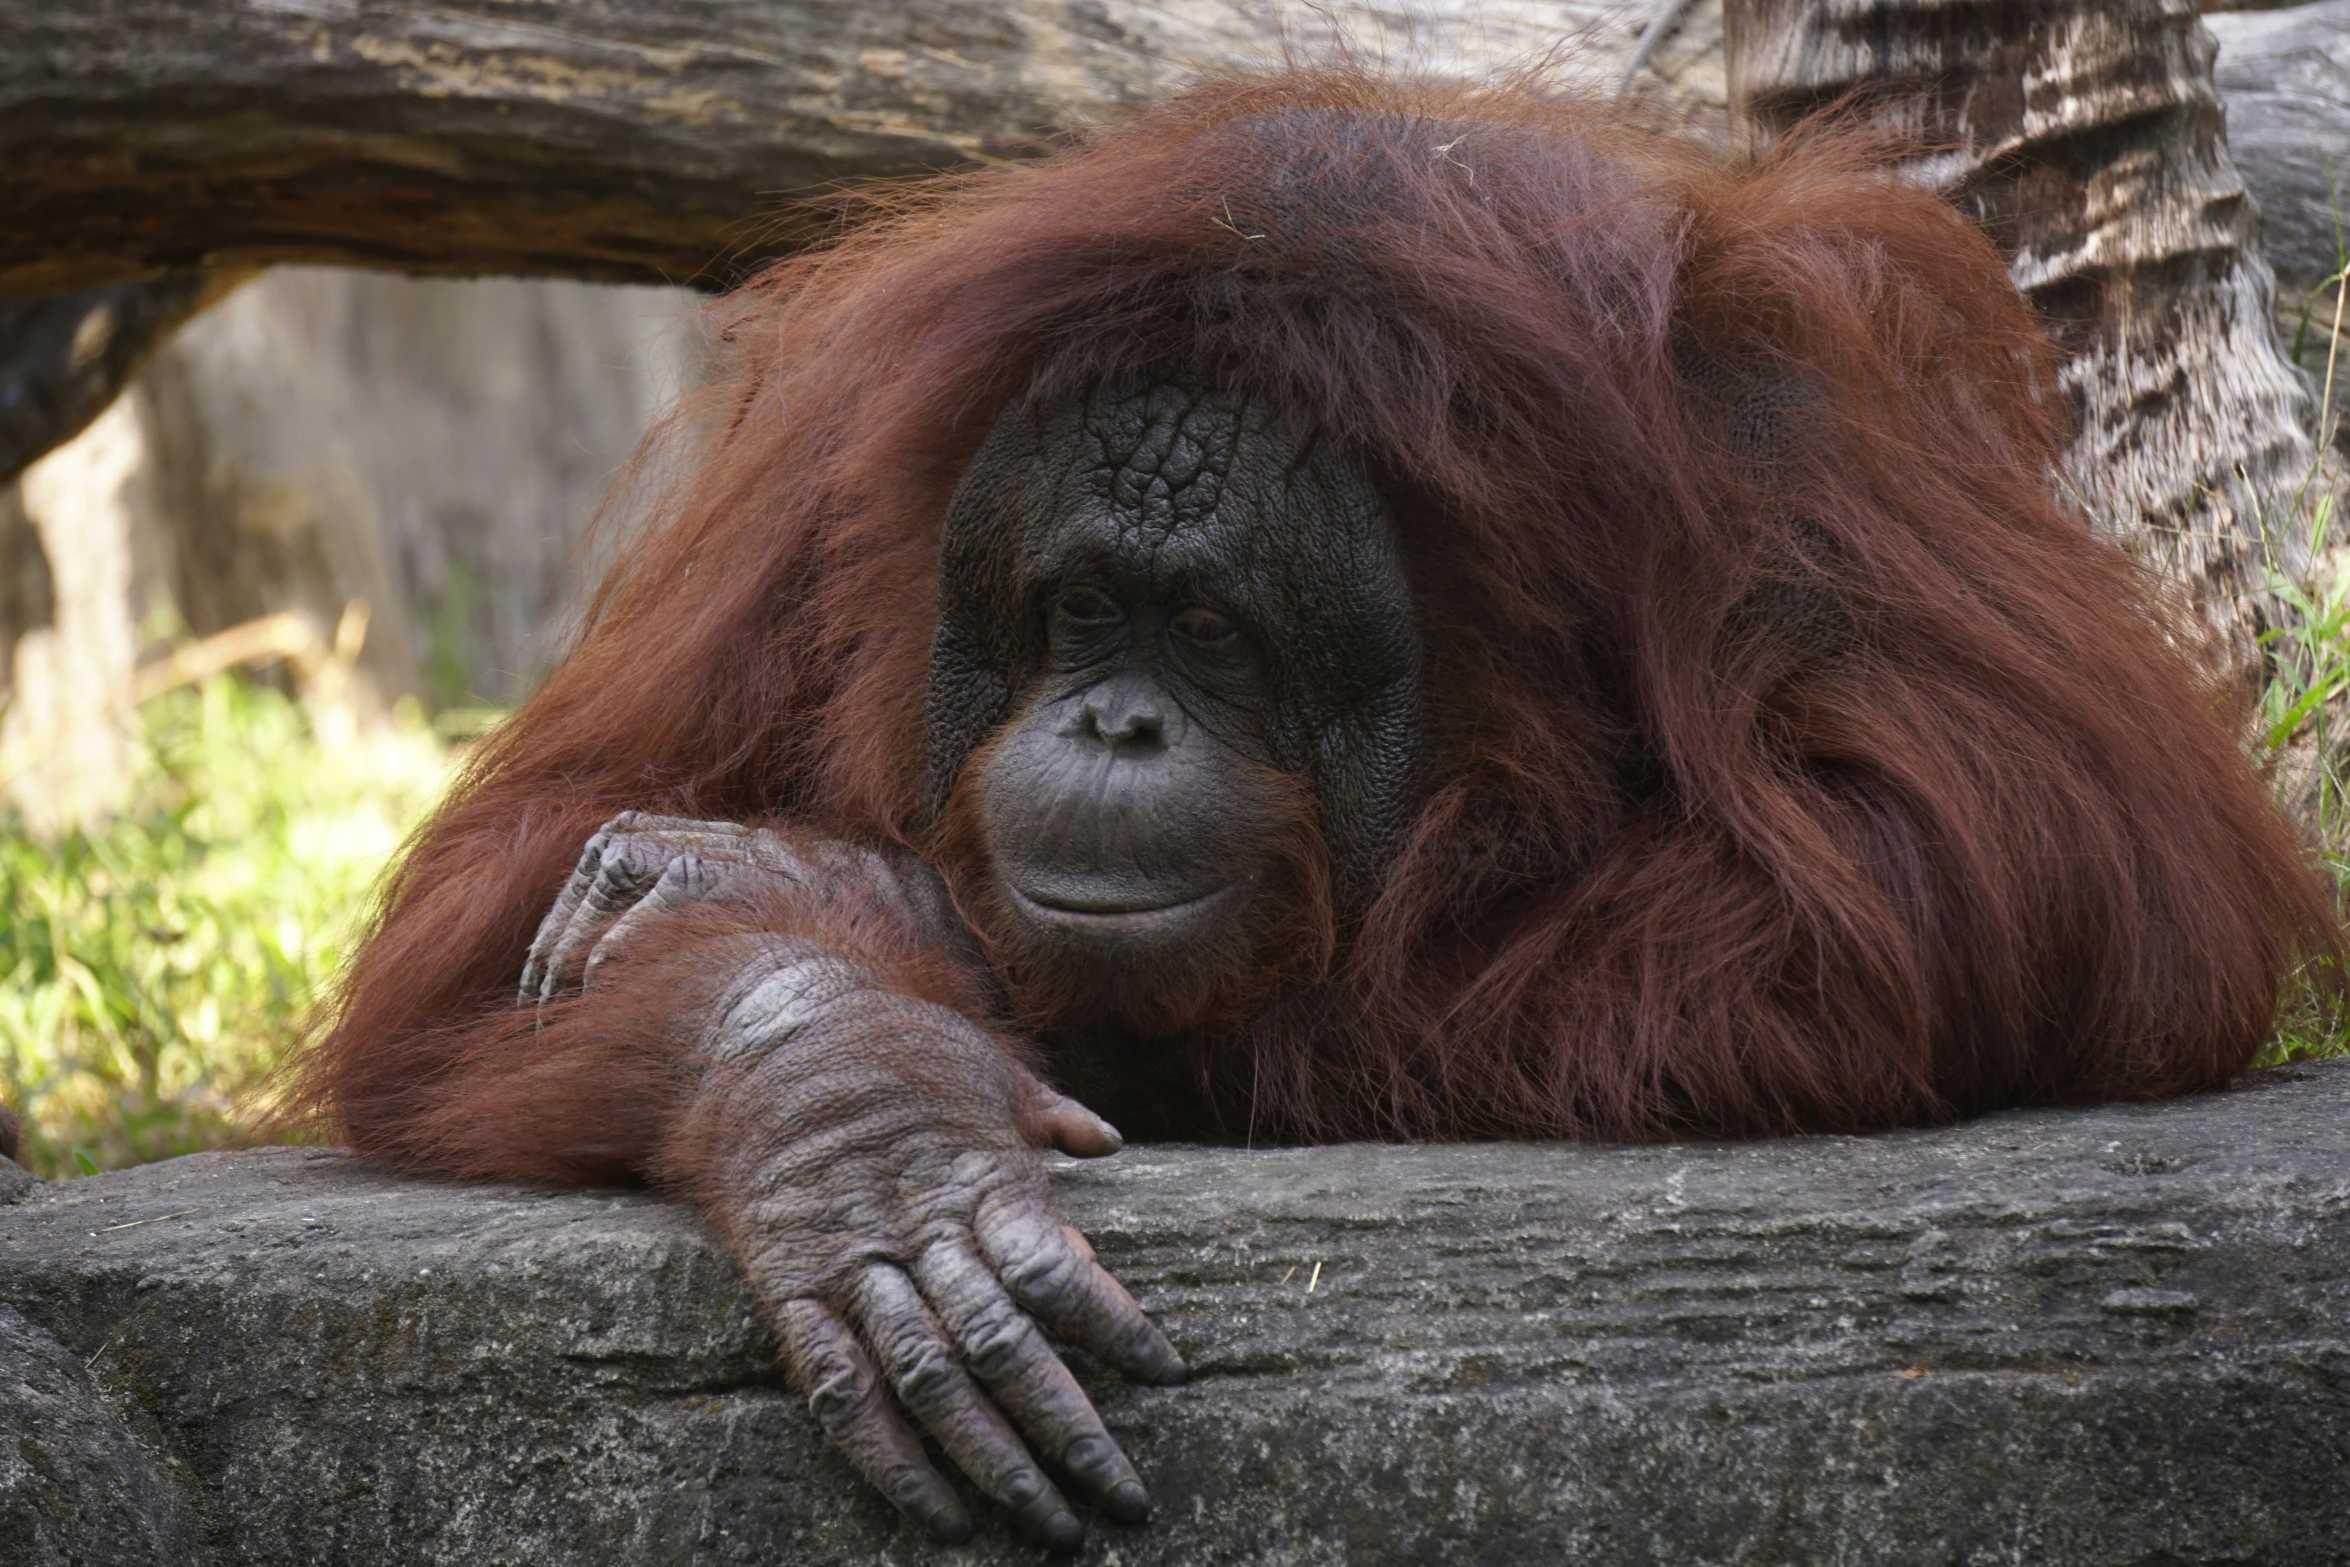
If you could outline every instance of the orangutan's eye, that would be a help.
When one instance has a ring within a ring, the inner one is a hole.
[[[1203,649],[1220,650],[1229,647],[1238,639],[1239,630],[1229,619],[1211,610],[1192,608],[1179,613],[1172,623],[1172,630],[1179,636]]]
[[[1120,617],[1119,607],[1107,595],[1096,589],[1085,585],[1072,585],[1063,590],[1056,601],[1055,610],[1062,619],[1086,625],[1099,625],[1114,621]]]

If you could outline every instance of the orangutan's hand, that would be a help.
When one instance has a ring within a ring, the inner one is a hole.
[[[832,840],[790,841],[772,830],[629,811],[614,817],[589,839],[564,889],[541,922],[520,981],[517,1006],[534,1007],[590,985],[598,968],[650,922],[680,905],[756,895],[762,884],[825,900],[846,886],[897,905],[915,929],[939,932],[954,918],[936,874],[919,867],[904,874],[876,850]]]
[[[1138,1476],[1038,1326],[1048,1327],[1140,1382],[1173,1383],[1186,1374],[1182,1359],[1076,1234],[1050,1213],[1039,1149],[1099,1157],[1122,1146],[1109,1124],[1037,1081],[993,1038],[950,1009],[883,990],[869,973],[811,941],[767,937],[729,999],[718,1006],[704,1046],[708,1066],[685,1134],[704,1145],[713,1208],[782,1342],[789,1372],[834,1443],[894,1503],[949,1543],[970,1537],[972,1520],[904,1417],[919,1420],[971,1480],[1008,1509],[1026,1535],[1053,1550],[1075,1550],[1085,1529],[1048,1474],[1048,1465],[1119,1523],[1142,1522],[1151,1504]]]

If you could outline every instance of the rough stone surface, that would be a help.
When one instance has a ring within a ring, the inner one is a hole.
[[[0,1560],[19,1567],[178,1562],[190,1557],[178,1500],[157,1472],[144,1447],[92,1384],[89,1367],[17,1313],[0,1306]]]
[[[2350,211],[2350,0],[2321,0],[2307,5],[2208,16],[2204,23],[2220,44],[2214,75],[2227,107],[2227,128],[2232,154],[2261,210],[2266,255],[2286,293],[2296,299],[2318,288],[2342,266],[2340,219]]]
[[[2234,1092],[2165,1105],[2000,1115],[1952,1129],[1742,1145],[1625,1149],[1552,1145],[1234,1150],[1144,1148],[1056,1173],[1063,1206],[1191,1358],[1196,1378],[1180,1390],[1137,1389],[1079,1367],[1160,1498],[1159,1518],[1139,1530],[1096,1524],[1087,1558],[1104,1563],[2318,1563],[2350,1561],[2350,1063],[2257,1073]],[[0,1211],[0,1298],[66,1347],[179,1493],[198,1562],[1030,1562],[992,1518],[972,1548],[934,1549],[855,1483],[778,1381],[730,1265],[689,1213],[643,1194],[549,1194],[395,1181],[334,1151],[210,1155],[31,1191]],[[4,1386],[55,1362],[3,1340]]]

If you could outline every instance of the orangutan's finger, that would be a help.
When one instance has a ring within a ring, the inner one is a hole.
[[[932,1244],[915,1263],[913,1277],[963,1353],[964,1362],[1043,1455],[1062,1466],[1113,1520],[1130,1525],[1147,1521],[1152,1506],[1145,1487],[1072,1374],[1024,1311],[1008,1296],[998,1279],[962,1238]]]
[[[539,1000],[552,1000],[575,988],[590,952],[611,921],[635,905],[666,869],[669,856],[665,850],[651,850],[640,841],[620,837],[606,842],[595,875],[582,895],[572,905],[569,918],[546,954],[538,990]]]
[[[1084,1527],[1000,1411],[981,1392],[940,1325],[906,1274],[892,1264],[874,1263],[858,1275],[851,1297],[852,1314],[904,1406],[931,1432],[966,1475],[1004,1506],[1024,1535],[1053,1552],[1073,1552],[1083,1543]]]
[[[1075,1099],[1062,1094],[1039,1081],[1032,1081],[1033,1097],[1020,1118],[1022,1134],[1033,1147],[1055,1149],[1076,1157],[1101,1157],[1117,1153],[1124,1147],[1122,1136],[1115,1127]]]
[[[613,840],[613,824],[609,824],[588,839],[565,886],[537,928],[520,982],[517,1006],[535,1006],[542,998],[547,959],[566,930],[580,902],[597,878],[604,855]]]
[[[599,966],[611,960],[632,938],[666,911],[716,898],[725,883],[725,868],[689,851],[670,861],[647,894],[592,936],[592,942],[580,971],[579,982],[582,991],[592,987]],[[559,990],[568,978],[555,963],[549,963],[548,978]]]
[[[1090,1248],[1072,1245],[1062,1226],[1039,1205],[1024,1203],[983,1214],[976,1228],[982,1251],[1015,1300],[1037,1318],[1137,1381],[1168,1386],[1183,1381],[1188,1372],[1179,1354],[1120,1284],[1094,1261]]]
[[[948,1483],[930,1463],[918,1437],[890,1401],[870,1355],[846,1325],[820,1302],[804,1298],[786,1302],[775,1316],[793,1386],[805,1393],[812,1413],[835,1446],[868,1481],[944,1544],[961,1544],[973,1536],[973,1521]]]
[[[686,823],[625,813],[590,843],[595,869],[582,886],[578,871],[541,928],[524,978],[536,978],[535,998],[552,1000],[583,984],[585,971],[609,927],[667,883],[668,906],[715,897],[729,868],[755,863],[750,830],[728,823]],[[678,879],[670,879],[680,860],[694,862]],[[658,831],[623,824],[665,823]],[[562,925],[549,931],[558,914],[566,914]],[[581,868],[588,866],[589,854],[582,853]]]

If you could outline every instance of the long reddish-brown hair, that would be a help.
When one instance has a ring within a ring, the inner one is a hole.
[[[794,824],[922,849],[922,717],[941,514],[967,456],[1006,404],[1144,367],[1181,365],[1273,399],[1307,429],[1367,454],[1396,501],[1426,651],[1431,733],[1424,806],[1368,908],[1249,1019],[1198,1047],[1214,1095],[1283,1136],[1684,1135],[1875,1127],[2025,1100],[2166,1094],[2219,1083],[2259,1049],[2294,967],[2340,957],[2330,898],[2172,642],[2146,581],[2051,497],[2060,425],[2046,349],[1988,242],[1853,141],[1817,133],[1750,162],[1537,84],[1411,87],[1340,70],[1214,80],[1043,161],[883,194],[841,239],[781,263],[725,305],[730,358],[663,458],[680,476],[601,588],[578,648],[482,751],[405,860],[303,1085],[361,1143],[475,1170],[560,1176],[625,1171],[643,1138],[610,1130],[659,1095],[586,1041],[524,1085],[501,1061],[551,1044],[502,1023],[534,927],[594,827],[620,808]],[[467,1119],[504,1122],[511,1155],[435,1156]]]

